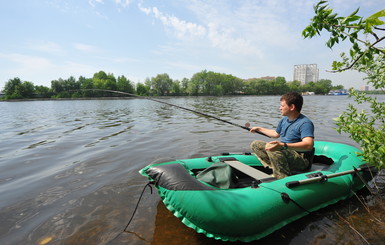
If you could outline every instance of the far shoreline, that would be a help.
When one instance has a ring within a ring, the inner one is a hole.
[[[16,102],[35,101],[59,101],[78,100],[123,100],[121,99],[125,100],[137,98],[139,97],[132,97],[126,96],[124,97],[93,97],[75,98],[34,98],[16,99],[0,100],[0,102]]]

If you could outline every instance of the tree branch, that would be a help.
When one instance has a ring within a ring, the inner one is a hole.
[[[357,26],[347,26],[332,24],[327,23],[327,22],[323,24],[326,24],[334,28],[340,28],[357,29],[361,29]],[[349,33],[346,32],[341,30],[342,33],[357,40],[358,41],[362,42],[362,43],[366,44],[366,42],[357,38],[352,37]],[[376,33],[372,32],[369,33],[372,34],[376,40],[377,42],[379,39]],[[373,27],[374,29],[382,31],[385,31],[385,29],[384,28],[374,27]],[[373,47],[376,49],[378,48]]]
[[[379,39],[368,47],[366,51],[361,54],[354,60],[352,64],[347,67],[344,68],[339,70],[333,71],[329,71],[327,72],[335,73],[345,71],[351,69],[363,56],[370,48],[373,48],[385,54],[385,51],[382,50],[375,47],[373,46],[375,45],[383,40],[385,40],[385,36]]]

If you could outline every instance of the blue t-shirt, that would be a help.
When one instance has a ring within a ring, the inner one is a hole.
[[[309,119],[305,116],[301,114],[300,115],[297,119],[290,121],[287,117],[283,117],[278,124],[276,131],[280,135],[281,139],[282,142],[287,143],[291,143],[300,142],[303,138],[307,137],[311,137],[314,138],[314,126],[311,120]]]

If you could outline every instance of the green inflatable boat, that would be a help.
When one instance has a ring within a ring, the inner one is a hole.
[[[253,154],[227,154],[202,158],[179,160],[150,165],[139,171],[142,175],[148,177],[151,183],[155,185],[166,207],[187,226],[208,237],[225,241],[239,241],[248,242],[262,238],[290,223],[312,212],[352,196],[353,192],[363,188],[366,182],[374,177],[369,168],[357,155],[358,149],[348,145],[336,143],[317,141],[315,145],[315,156],[312,167],[306,172],[300,173],[278,180],[271,176],[271,169],[265,168]]]

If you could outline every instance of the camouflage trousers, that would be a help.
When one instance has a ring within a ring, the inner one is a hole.
[[[306,170],[309,165],[309,160],[305,158],[303,153],[299,153],[293,150],[268,151],[265,150],[267,142],[255,140],[251,144],[251,148],[261,162],[265,167],[269,167],[273,169],[273,175],[278,179],[284,178],[293,174],[293,172]]]

